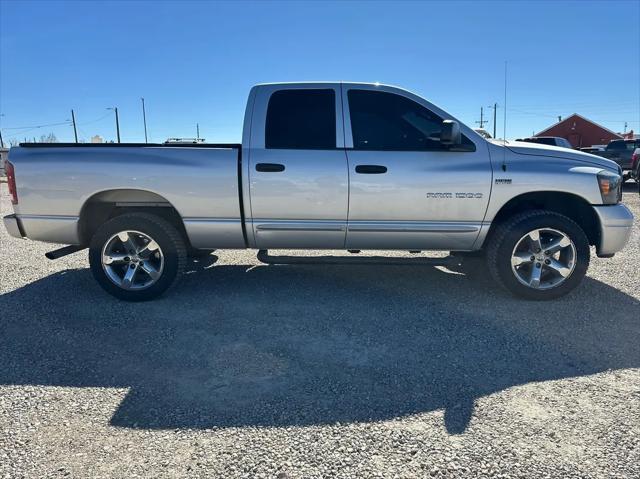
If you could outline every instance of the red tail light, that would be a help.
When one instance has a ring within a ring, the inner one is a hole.
[[[634,152],[632,155],[631,162],[631,166],[632,170],[636,168],[635,167],[638,163],[640,156],[639,154]]]
[[[7,176],[8,186],[9,193],[11,197],[11,201],[13,205],[18,204],[18,199],[15,178],[15,173],[13,165],[9,161],[5,161],[5,171]]]

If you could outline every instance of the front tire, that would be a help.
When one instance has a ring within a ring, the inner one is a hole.
[[[490,272],[494,279],[516,296],[532,300],[549,300],[563,296],[577,287],[585,275],[589,265],[590,257],[589,243],[586,235],[580,226],[568,217],[554,212],[542,210],[534,210],[515,215],[497,227],[489,239],[487,250],[487,264]]]
[[[170,287],[181,273],[186,263],[186,249],[184,241],[175,227],[165,220],[153,214],[141,213],[130,213],[115,217],[104,224],[96,231],[90,243],[89,252],[90,267],[94,277],[103,289],[117,298],[128,301],[144,301],[158,297]]]

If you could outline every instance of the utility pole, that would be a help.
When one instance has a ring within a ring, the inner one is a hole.
[[[117,142],[120,143],[120,134],[119,123],[118,110],[116,106],[115,109],[116,124],[117,134]]]
[[[143,118],[144,126],[145,139],[145,143],[148,143],[147,133],[146,116],[145,105],[145,101],[143,97],[141,97],[142,105]]]
[[[117,143],[120,143],[120,132],[119,125],[118,108],[116,107],[112,107],[110,108],[106,108],[109,110],[113,110],[115,113],[116,126],[117,138]]]
[[[198,123],[196,124],[197,130],[197,138],[199,141],[200,136],[199,131],[199,125]]]
[[[626,134],[627,127],[628,125],[626,121],[624,123],[624,132],[622,133]]]
[[[493,136],[494,140],[496,137],[496,133],[497,129],[496,130],[497,124],[496,126],[497,120],[497,110],[498,106],[497,103],[495,103],[493,104],[495,105],[487,107],[493,109]]]
[[[481,107],[481,111],[480,120],[475,122],[478,123],[480,125],[480,129],[483,129],[484,125],[484,123],[487,123],[488,121],[483,120],[483,107]]]
[[[73,127],[74,131],[75,143],[78,143],[78,139],[77,132],[75,116],[74,111],[75,110],[71,109],[72,119]]]
[[[2,137],[1,128],[0,130],[0,148],[4,148],[4,145]],[[0,117],[4,116],[4,114],[0,114]]]

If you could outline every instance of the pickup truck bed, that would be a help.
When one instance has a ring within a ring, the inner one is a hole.
[[[14,209],[19,216],[24,235],[32,239],[67,244],[80,244],[87,240],[78,224],[83,208],[97,202],[112,202],[122,207],[172,205],[183,220],[185,230],[194,248],[246,248],[241,173],[241,144],[109,144],[27,143],[12,151],[12,160],[21,165],[16,187],[20,190],[20,203]],[[41,172],[49,170],[55,171],[56,181]]]

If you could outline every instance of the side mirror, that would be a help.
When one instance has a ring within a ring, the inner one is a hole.
[[[444,120],[442,123],[442,128],[440,138],[441,143],[445,145],[449,145],[453,146],[462,144],[462,139],[460,129],[458,122],[451,120]]]

